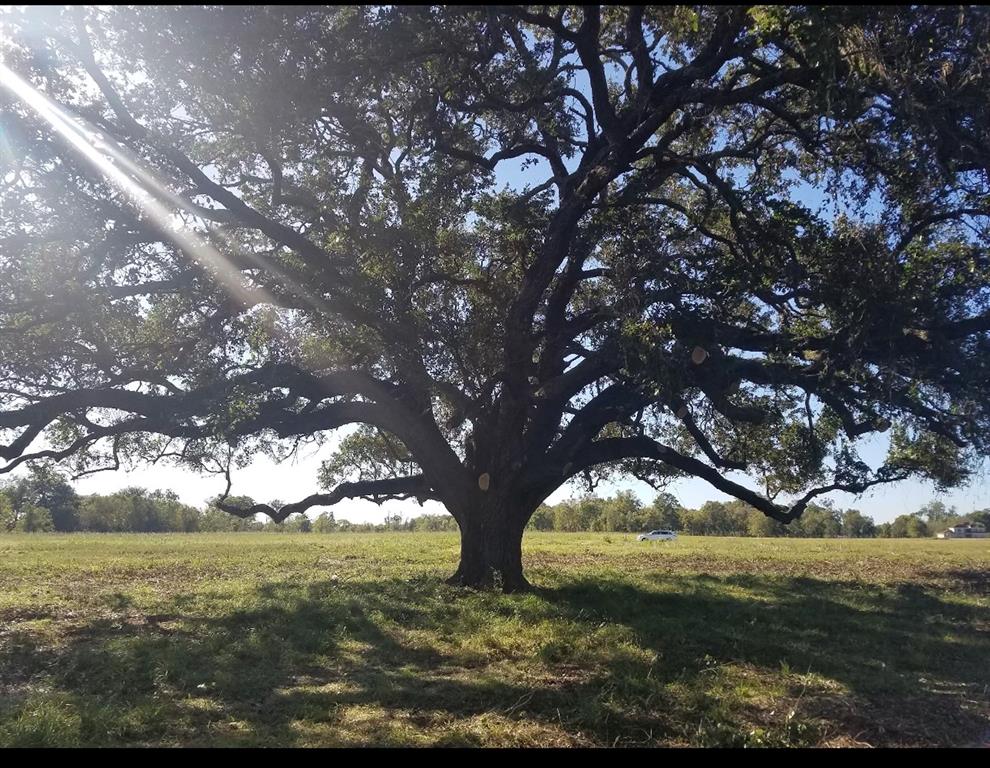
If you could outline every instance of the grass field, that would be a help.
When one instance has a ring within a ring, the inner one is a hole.
[[[535,593],[511,596],[456,590],[441,583],[457,564],[455,534],[355,535],[206,534],[184,535],[20,535],[0,538],[0,745],[199,745],[333,746],[342,745],[712,745],[716,746],[977,745],[990,738],[990,541],[683,538],[673,543],[636,543],[631,534],[526,534],[523,559]]]

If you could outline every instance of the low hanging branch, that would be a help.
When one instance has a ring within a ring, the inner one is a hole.
[[[389,500],[402,500],[414,498],[421,504],[427,500],[440,498],[429,488],[423,475],[405,477],[347,482],[341,483],[328,493],[311,495],[300,501],[283,505],[277,509],[267,504],[259,503],[246,508],[232,504],[226,503],[230,489],[230,484],[222,497],[214,503],[217,508],[241,518],[251,518],[258,514],[266,514],[276,523],[281,523],[294,514],[304,513],[310,508],[320,506],[332,506],[347,498],[363,498],[379,504]]]

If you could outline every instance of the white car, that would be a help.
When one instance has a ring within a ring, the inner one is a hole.
[[[677,533],[670,530],[655,530],[647,533],[643,533],[637,536],[637,541],[670,541],[676,539]]]

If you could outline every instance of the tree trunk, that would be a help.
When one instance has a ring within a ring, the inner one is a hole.
[[[493,588],[508,593],[528,590],[530,585],[523,575],[521,554],[523,533],[527,517],[514,509],[495,504],[484,504],[460,514],[461,544],[461,554],[459,567],[453,576],[448,579],[449,584],[479,588]]]

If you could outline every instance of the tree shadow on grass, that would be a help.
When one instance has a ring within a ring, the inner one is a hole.
[[[546,599],[574,616],[618,622],[632,629],[641,646],[655,650],[659,661],[652,676],[669,684],[719,665],[791,673],[790,694],[803,700],[801,710],[808,718],[819,718],[827,730],[840,731],[872,744],[964,745],[974,743],[990,724],[990,663],[990,609],[985,605],[950,600],[951,592],[936,592],[928,585],[903,583],[887,587],[859,582],[750,575],[714,576],[656,576],[656,589],[623,581],[580,579],[542,593]],[[809,692],[807,673],[840,684],[837,692]]]
[[[985,684],[990,683],[986,607],[949,601],[922,586],[903,584],[896,588],[804,578],[664,574],[653,579],[570,579],[534,595],[506,596],[452,590],[430,579],[259,584],[241,607],[216,616],[197,612],[198,601],[179,595],[164,614],[137,615],[126,600],[113,598],[124,613],[78,622],[52,644],[27,631],[9,631],[0,644],[0,685],[7,683],[8,705],[0,710],[0,744],[174,744],[195,745],[589,743],[801,744],[819,742],[829,730],[876,744],[962,744],[986,730]],[[491,624],[508,617],[557,635],[532,649],[461,646],[458,637],[484,638]],[[765,685],[782,688],[774,695],[800,703],[801,717],[819,724],[802,732],[793,718],[771,717],[759,691]],[[835,690],[808,691],[807,671],[838,685]],[[611,625],[622,631],[617,636],[600,634]]]
[[[970,569],[954,569],[943,571],[944,577],[952,581],[957,587],[965,591],[984,596],[990,595],[990,571],[983,569],[968,568]]]
[[[419,626],[452,631],[460,617],[455,592],[444,588],[438,598],[433,582],[393,581],[258,585],[246,607],[220,616],[198,616],[181,612],[94,619],[71,627],[54,647],[27,631],[8,632],[0,649],[0,682],[9,684],[7,713],[0,704],[0,744],[11,746],[67,744],[152,744],[293,745],[301,740],[299,721],[339,732],[327,741],[338,745],[418,743],[417,728],[430,726],[432,721],[486,714],[507,709],[525,697],[529,689],[488,676],[480,664],[467,664],[429,646],[407,644],[397,638],[396,626]],[[479,741],[478,734],[437,732],[429,741],[468,745]],[[346,724],[341,718],[354,708],[366,710]],[[69,723],[56,721],[70,709]]]

